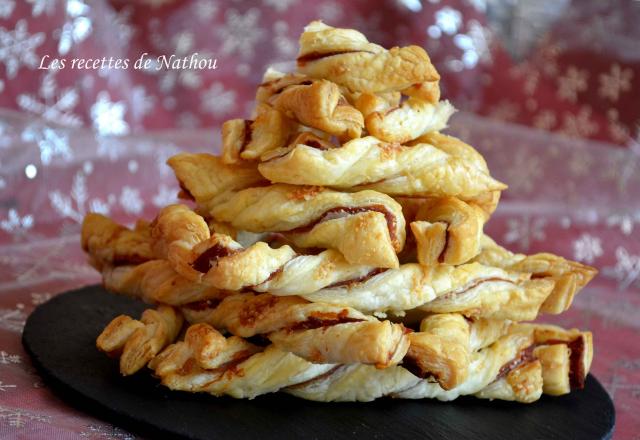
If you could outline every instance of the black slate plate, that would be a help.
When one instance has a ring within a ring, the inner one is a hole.
[[[559,398],[545,397],[531,405],[464,398],[448,403],[428,400],[412,401],[384,399],[370,403],[314,403],[279,394],[263,396],[251,401],[174,392],[162,387],[147,371],[125,379],[118,374],[116,361],[108,358],[95,348],[95,338],[112,318],[122,312],[136,316],[145,308],[142,303],[107,293],[101,286],[90,286],[79,290],[59,295],[36,309],[27,320],[23,335],[23,344],[40,372],[59,395],[75,406],[134,432],[154,438],[179,436],[197,439],[238,439],[253,438],[282,440],[286,438],[335,439],[349,437],[371,438],[470,439],[610,439],[615,421],[614,407],[606,392],[593,376],[588,376],[585,389]]]

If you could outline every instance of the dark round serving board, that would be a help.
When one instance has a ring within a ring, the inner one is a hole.
[[[92,286],[59,295],[36,309],[27,320],[23,335],[23,343],[33,362],[52,388],[72,405],[131,431],[154,438],[179,436],[197,439],[238,439],[253,438],[281,440],[285,438],[334,439],[356,436],[363,438],[480,439],[607,439],[611,437],[615,421],[614,407],[606,392],[593,376],[588,376],[585,389],[562,397],[545,396],[538,402],[528,405],[515,403],[464,398],[447,403],[430,400],[413,401],[384,399],[370,403],[322,403],[303,401],[284,394],[262,396],[250,401],[174,392],[163,387],[146,371],[125,379],[119,375],[117,361],[109,358],[95,348],[95,339],[107,323],[118,314],[127,313],[137,317],[145,306],[140,302],[107,293],[101,286]]]

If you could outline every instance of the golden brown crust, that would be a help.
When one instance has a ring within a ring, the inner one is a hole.
[[[357,193],[343,193],[315,187],[300,187],[279,184],[266,187],[252,188],[232,194],[227,201],[218,203],[209,212],[217,221],[227,222],[235,228],[255,232],[277,231],[283,234],[295,245],[302,248],[317,247],[338,249],[350,263],[370,265],[378,267],[398,267],[397,252],[403,248],[405,237],[405,227],[400,206],[388,196],[372,191],[365,191]]]
[[[238,163],[242,160],[255,160],[267,152],[284,147],[296,129],[296,124],[279,111],[266,104],[260,104],[257,108],[257,115],[254,121],[239,119],[227,120],[222,126],[222,157],[224,162],[228,164]]]
[[[553,280],[555,286],[552,292],[546,300],[542,307],[543,313],[557,314],[561,313],[569,308],[575,295],[597,274],[597,269],[548,253],[542,253],[531,255],[515,254],[498,245],[488,236],[483,236],[481,253],[474,260],[482,263],[504,268],[508,270],[531,273],[536,278]]]
[[[206,211],[214,202],[215,198],[229,191],[235,191],[256,185],[265,184],[264,178],[258,172],[254,164],[246,163],[232,165],[223,163],[222,158],[204,153],[195,154],[189,153],[181,153],[168,159],[167,163],[173,170],[185,196],[193,200]]]
[[[81,235],[81,243],[83,250],[90,255],[92,265],[100,271],[104,265],[113,266],[142,263],[154,258],[153,243],[148,223],[141,221],[137,223],[135,229],[132,230],[118,224],[106,216],[95,213],[88,213],[83,220]]]
[[[298,56],[298,71],[315,78],[324,78],[346,87],[352,91],[373,93],[405,90],[419,84],[436,81],[440,78],[424,49],[417,46],[397,47],[387,50],[380,46],[368,42],[365,36],[355,30],[334,28],[317,21],[308,25],[300,38],[300,50]],[[433,91],[419,96],[424,99],[433,96]],[[409,93],[418,93],[416,89]]]
[[[359,137],[364,126],[363,116],[357,109],[350,105],[342,95],[338,86],[330,81],[322,80],[311,80],[309,84],[290,85],[279,93],[271,97],[269,101],[274,108],[280,111],[290,118],[300,122],[304,125],[318,129],[342,139],[351,139]]]
[[[157,354],[177,337],[184,321],[179,311],[169,306],[159,306],[157,310],[149,309],[144,311],[139,322],[125,315],[121,315],[112,320],[98,337],[96,341],[97,348],[110,354],[120,357],[120,371],[122,375],[132,375],[148,364]]]

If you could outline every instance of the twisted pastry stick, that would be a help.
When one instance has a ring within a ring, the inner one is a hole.
[[[154,258],[153,243],[148,223],[141,220],[137,222],[134,231],[116,223],[108,217],[95,213],[88,213],[83,220],[81,235],[81,243],[83,250],[91,256],[91,264],[99,270],[106,265],[139,264]]]
[[[523,254],[515,254],[498,245],[489,236],[483,236],[481,246],[481,253],[473,260],[512,271],[531,273],[533,277],[553,280],[555,284],[553,291],[545,301],[541,309],[544,313],[557,314],[564,312],[569,308],[576,293],[580,291],[597,273],[597,269],[547,253],[541,253],[528,256]]]
[[[373,137],[366,137],[352,140],[337,148],[320,150],[314,145],[298,144],[276,156],[271,156],[258,167],[261,174],[271,181],[285,183],[328,186],[337,188],[354,190],[366,187],[388,189],[392,195],[455,196],[464,199],[477,197],[489,191],[500,191],[507,186],[493,179],[487,171],[477,166],[476,159],[471,155],[453,155],[441,150],[438,146],[425,143],[409,147],[385,143]]]
[[[155,372],[162,379],[162,383],[172,389],[221,395],[225,394],[238,398],[253,398],[259,395],[281,390],[306,399],[322,401],[370,401],[383,396],[406,398],[437,398],[441,400],[451,400],[461,395],[470,394],[485,398],[500,398],[529,402],[537,398],[544,387],[546,378],[568,374],[564,363],[541,362],[535,358],[534,349],[544,345],[575,345],[571,352],[575,360],[585,359],[587,354],[591,350],[589,334],[555,328],[558,339],[554,341],[540,341],[533,330],[510,332],[485,349],[473,353],[467,379],[454,388],[446,390],[430,380],[420,379],[401,366],[394,366],[382,369],[360,364],[347,365],[315,364],[271,346],[260,352],[244,359],[236,358],[235,362],[204,368],[196,361],[184,360],[178,351],[169,346],[157,359],[163,360]],[[570,369],[568,375],[584,381],[589,365],[583,362],[584,369]],[[196,344],[195,340],[177,344]],[[580,339],[584,344],[574,343]],[[227,359],[235,357],[227,355]]]
[[[468,204],[458,199],[450,197],[425,201],[416,214],[416,221],[411,222],[410,226],[416,241],[417,261],[424,265],[433,265],[439,263],[457,265],[462,264],[470,260],[480,252],[480,241],[483,235],[483,226],[488,219],[484,211],[474,204]]]
[[[227,192],[236,191],[253,186],[264,184],[265,180],[258,172],[254,164],[225,164],[222,158],[204,153],[195,154],[187,153],[180,153],[168,159],[167,163],[173,170],[182,190],[182,197],[193,200],[206,212],[214,203],[215,198]]]
[[[313,78],[324,78],[346,87],[352,91],[373,93],[405,90],[407,94],[431,102],[440,94],[434,92],[440,77],[431,63],[427,53],[417,45],[387,50],[380,46],[369,42],[364,35],[355,30],[334,28],[319,21],[315,21],[306,26],[300,38],[300,49],[297,61],[299,71]]]
[[[280,232],[295,245],[302,248],[317,247],[334,248],[340,251],[348,262],[379,267],[398,267],[397,252],[403,248],[405,237],[405,225],[400,206],[390,197],[376,192],[366,191],[351,194],[337,192],[321,188],[295,186],[278,184],[267,187],[252,188],[232,194],[228,199],[217,204],[210,210],[210,214],[218,221],[226,222],[237,229],[255,232]]]
[[[287,141],[297,128],[297,124],[279,111],[266,104],[259,104],[257,108],[257,117],[253,120],[233,119],[222,123],[222,158],[225,163],[230,164],[238,163],[242,160],[255,160],[268,151],[286,146]]]
[[[446,128],[448,120],[455,110],[453,106],[447,101],[432,103],[415,98],[411,98],[394,106],[388,105],[386,100],[371,94],[362,94],[358,99],[356,106],[361,112],[365,118],[365,127],[370,134],[383,141],[402,144],[415,139],[428,132],[441,130]]]
[[[299,297],[277,297],[267,294],[254,295],[250,294],[237,294],[225,298],[219,305],[197,304],[193,307],[187,306],[182,309],[189,322],[207,323],[218,329],[224,329],[237,336],[248,337],[264,334],[277,346],[317,363],[358,363],[373,364],[381,369],[398,363],[404,357],[409,345],[404,326],[386,321],[379,321],[352,308],[319,303],[310,303]]]
[[[219,300],[231,294],[208,285],[191,281],[177,273],[166,260],[152,260],[142,264],[133,266],[104,267],[102,271],[103,282],[104,286],[108,291],[138,298],[148,303],[157,304],[168,304],[174,306],[179,306],[200,301]]]
[[[268,104],[288,117],[305,125],[325,132],[343,139],[350,139],[360,137],[361,131],[364,126],[364,120],[362,115],[357,109],[350,105],[337,85],[327,80],[306,78],[296,75],[285,75],[280,78],[262,84],[258,91],[257,100]]]
[[[180,331],[183,321],[182,315],[175,308],[160,305],[157,310],[149,309],[144,311],[140,320],[135,320],[125,315],[121,315],[112,320],[98,337],[95,343],[98,349],[111,355],[120,357],[120,371],[122,375],[132,375],[149,363],[161,350],[174,341]]]

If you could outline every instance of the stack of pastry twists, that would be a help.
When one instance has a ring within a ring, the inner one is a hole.
[[[439,76],[423,49],[413,46],[388,50],[370,42],[359,32],[312,22],[301,35],[297,72],[286,74],[269,70],[257,91],[255,116],[250,120],[229,120],[222,127],[222,154],[179,154],[168,160],[180,186],[179,196],[189,202],[163,207],[151,222],[139,221],[131,230],[98,213],[85,216],[81,244],[111,292],[136,297],[154,306],[138,317],[122,315],[112,320],[97,339],[97,348],[120,359],[120,371],[127,376],[148,367],[170,389],[246,398],[279,391],[307,399],[325,401],[369,401],[380,397],[453,399],[461,395],[526,402],[536,401],[542,394],[559,395],[583,386],[592,358],[591,333],[532,323],[541,313],[558,314],[568,309],[576,293],[594,277],[596,270],[551,254],[521,255],[502,248],[482,232],[506,186],[492,177],[483,157],[471,146],[441,132],[454,108],[440,99]]]

